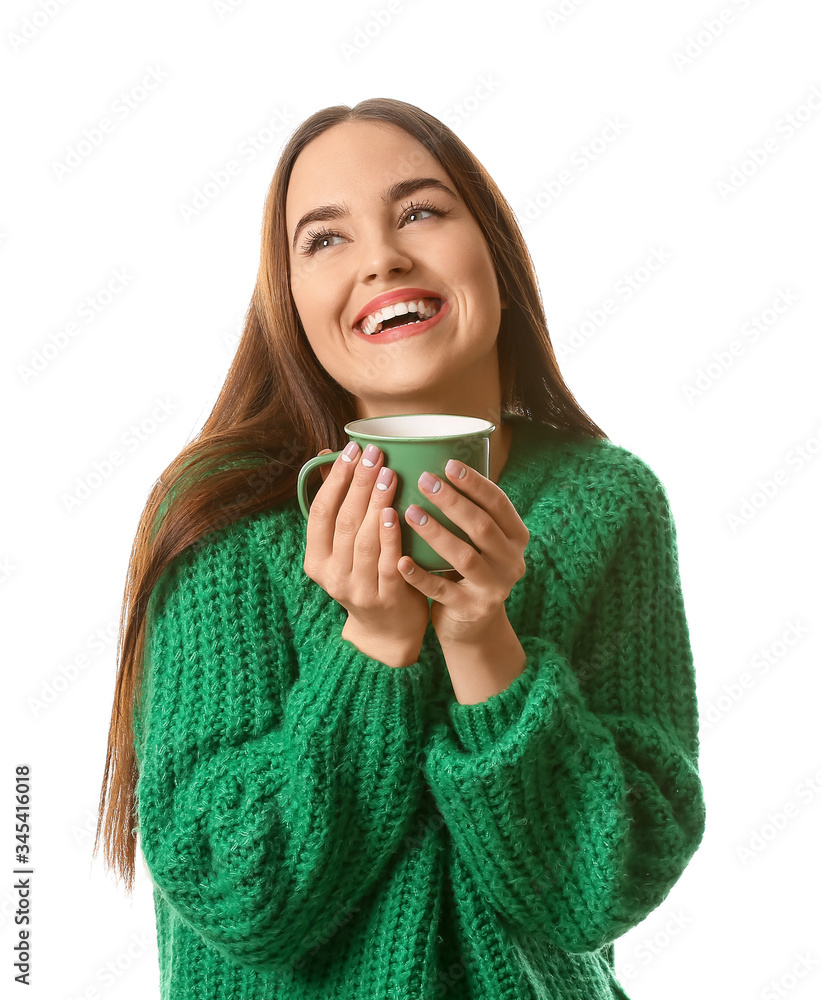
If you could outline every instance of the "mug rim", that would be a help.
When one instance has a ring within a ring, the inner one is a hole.
[[[467,434],[474,436],[489,436],[496,428],[496,424],[486,419],[463,414],[421,413],[410,413],[406,414],[392,414],[362,418],[358,418],[345,424],[344,432],[350,436],[360,433],[375,441],[398,442],[435,441],[444,441],[456,439],[463,437]],[[369,422],[390,419],[397,417],[440,417],[443,416],[453,416],[476,421],[486,426],[474,430],[432,435],[426,435],[422,438],[412,435],[390,435],[371,433],[364,430],[355,430],[355,425],[365,424]]]

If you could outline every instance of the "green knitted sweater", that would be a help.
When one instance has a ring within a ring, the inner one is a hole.
[[[531,533],[525,556],[527,571],[506,600],[507,616],[527,656],[525,670],[502,692],[477,705],[458,703],[431,623],[417,663],[396,669],[367,656],[341,635],[347,612],[303,572],[306,525],[295,499],[214,531],[168,566],[149,599],[142,697],[134,713],[139,841],[154,890],[162,1000],[420,1000],[478,998],[485,1000],[610,1000],[627,996],[615,979],[613,942],[662,903],[701,842],[706,813],[698,771],[698,723],[694,670],[679,576],[675,528],[664,488],[644,461],[611,442],[563,432],[506,413],[515,429],[500,483]]]

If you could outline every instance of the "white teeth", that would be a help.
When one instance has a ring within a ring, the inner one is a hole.
[[[361,331],[369,335],[373,335],[381,331],[381,325],[385,320],[410,313],[417,313],[421,319],[427,319],[436,314],[441,307],[441,301],[437,299],[420,299],[394,303],[367,316],[361,325]]]

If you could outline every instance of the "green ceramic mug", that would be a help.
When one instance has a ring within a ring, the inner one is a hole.
[[[392,469],[398,478],[391,506],[398,512],[402,538],[402,553],[411,557],[422,568],[435,574],[454,569],[405,520],[405,510],[414,503],[459,538],[471,544],[469,537],[442,513],[419,489],[418,480],[423,471],[428,471],[458,489],[445,472],[446,462],[452,458],[476,470],[487,478],[489,474],[490,436],[497,426],[484,419],[469,416],[433,413],[429,414],[404,414],[356,419],[346,424],[343,431],[363,449],[371,442],[384,453],[383,465]],[[342,452],[338,451],[311,458],[300,470],[297,485],[297,497],[303,514],[307,521],[310,508],[307,492],[307,478],[317,466],[335,461]]]

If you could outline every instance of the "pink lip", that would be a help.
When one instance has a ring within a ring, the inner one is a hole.
[[[361,338],[372,343],[386,343],[423,333],[427,331],[443,318],[449,311],[449,304],[448,300],[444,300],[440,310],[433,316],[426,320],[384,330],[378,334],[369,335],[365,333],[356,326],[353,331]],[[396,301],[406,301],[397,299]]]
[[[425,289],[413,287],[397,289],[381,294],[372,300],[358,313],[353,322],[354,329],[358,330],[361,322],[370,314],[388,305],[398,302],[405,302],[422,298],[434,298],[444,301],[443,297],[438,293]]]

